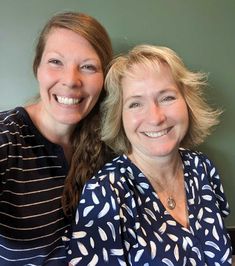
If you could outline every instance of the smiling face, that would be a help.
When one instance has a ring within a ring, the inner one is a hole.
[[[187,106],[183,97],[177,85],[174,80],[169,67],[165,64],[160,64],[159,72],[152,70],[146,70],[140,65],[135,66],[132,77],[129,76],[122,79],[123,96],[123,115],[122,113],[123,124],[126,135],[130,142],[132,147],[132,151],[130,155],[136,158],[152,158],[168,156],[178,151],[179,146],[187,131],[189,122]]]
[[[47,119],[48,123],[57,123],[70,126],[76,124],[88,114],[94,106],[98,99],[103,86],[103,74],[101,62],[96,52],[89,42],[86,39],[70,30],[61,28],[55,28],[49,33],[39,66],[37,72],[37,77],[40,88],[41,104],[43,112],[43,119]]]

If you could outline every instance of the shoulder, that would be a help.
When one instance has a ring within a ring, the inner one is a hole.
[[[181,147],[180,152],[185,169],[185,172],[191,176],[195,176],[195,173],[202,181],[206,175],[208,180],[212,182],[216,182],[220,179],[217,168],[216,167],[211,159],[209,159],[207,155],[199,151],[197,151],[186,149],[182,149]]]
[[[6,111],[0,112],[0,146],[1,144],[10,143],[15,143],[20,141],[18,140],[25,137],[23,136],[28,136],[29,132],[33,126],[31,126],[30,118],[29,117],[27,113],[23,107],[15,107],[17,108]]]
[[[22,107],[16,107],[16,108],[4,111],[1,111],[0,114],[0,123],[3,124],[7,123],[8,122],[18,120],[20,116],[21,115],[25,112],[26,112],[24,108]]]
[[[198,151],[194,151],[186,149],[180,149],[180,153],[182,158],[185,169],[185,173],[189,176],[196,178],[196,177],[203,183],[209,181],[212,187],[221,185],[220,177],[217,169],[213,162],[208,157],[208,156],[203,153]]]
[[[9,110],[0,112],[0,155],[4,157],[10,151],[14,154],[18,152],[16,150],[20,149],[24,145],[26,140],[30,138],[33,138],[34,134],[32,132],[33,125],[27,113],[23,107],[16,107],[16,108]]]
[[[19,114],[18,116],[19,111],[15,108],[15,109],[0,112],[0,139],[1,143],[4,143],[4,141],[11,139],[18,129],[20,123]]]
[[[29,118],[27,120],[27,114],[24,108],[22,107],[16,107],[16,108],[9,110],[0,112],[0,131],[1,133],[9,131],[13,131],[13,132],[17,130],[20,131],[24,126],[28,127],[29,122],[27,121]]]
[[[125,155],[122,155],[115,157],[113,160],[105,164],[101,170],[99,172],[98,170],[98,175],[101,175],[106,173],[115,172],[116,174],[120,174],[122,175],[127,171],[129,170],[131,163],[129,159]]]
[[[205,200],[209,199],[211,203],[217,206],[220,210],[223,216],[225,217],[230,213],[229,207],[218,171],[214,164],[207,156],[201,152],[188,150],[184,149],[180,149],[180,153],[183,159],[184,166],[186,175],[192,182],[191,184],[196,184],[196,187],[201,189],[201,192]],[[214,199],[214,201],[211,200]]]
[[[95,182],[105,182],[107,181],[107,177],[111,175],[119,176],[124,174],[127,171],[129,162],[128,158],[124,155],[123,155],[115,157],[112,161],[111,161],[107,163],[98,171],[96,175],[91,178],[88,182],[88,183],[90,182],[94,183]]]
[[[83,190],[90,191],[94,191],[103,190],[110,191],[114,192],[117,187],[120,191],[123,187],[121,186],[124,185],[129,177],[129,173],[131,172],[129,164],[131,164],[130,163],[129,159],[124,155],[122,155],[115,158],[111,161],[107,163],[89,180],[86,183]]]
[[[212,167],[213,167],[213,162],[209,159],[207,155],[199,151],[187,149],[181,148],[180,147],[179,151],[182,159],[185,165],[189,165],[197,167],[202,164],[205,166]]]

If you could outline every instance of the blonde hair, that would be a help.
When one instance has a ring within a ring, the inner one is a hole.
[[[175,81],[179,88],[184,98],[188,108],[189,118],[189,128],[180,146],[187,148],[191,148],[203,142],[207,136],[211,133],[212,127],[219,123],[218,117],[221,113],[221,110],[210,107],[203,94],[203,89],[207,84],[207,76],[205,73],[197,72],[193,72],[187,69],[180,57],[172,50],[170,48],[150,45],[138,45],[125,55],[119,56],[113,60],[105,80],[105,88],[107,92],[107,97],[102,105],[102,130],[101,132],[102,140],[117,153],[127,153],[131,152],[131,145],[125,134],[122,123],[122,82],[123,78],[128,76],[133,78],[134,67],[138,65],[148,70],[158,71],[159,65],[163,63],[168,65]]]

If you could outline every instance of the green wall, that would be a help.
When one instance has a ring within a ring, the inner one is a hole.
[[[37,93],[38,88],[32,72],[31,67],[36,39],[41,28],[47,19],[56,12],[71,10],[86,12],[95,17],[105,26],[110,34],[116,54],[127,50],[136,44],[147,43],[168,46],[174,49],[184,60],[187,66],[194,70],[199,70],[209,73],[210,88],[207,92],[208,98],[214,105],[224,108],[224,113],[221,117],[222,121],[213,134],[200,149],[208,154],[218,167],[231,208],[231,214],[226,222],[228,226],[235,226],[235,142],[234,138],[235,128],[234,122],[235,110],[233,103],[235,96],[235,0],[229,0],[144,0],[30,0],[0,0],[0,110],[24,104],[30,98]]]

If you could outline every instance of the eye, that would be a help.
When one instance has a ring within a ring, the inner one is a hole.
[[[131,109],[134,108],[140,107],[141,105],[141,104],[137,102],[132,102],[134,103],[130,103],[128,107]]]
[[[173,96],[168,96],[163,99],[165,101],[171,101],[177,99]]]
[[[50,59],[47,61],[51,64],[56,65],[62,65],[62,62],[60,60],[56,59]]]
[[[170,103],[175,100],[176,100],[176,97],[172,95],[166,95],[168,96],[164,96],[161,100],[162,103]]]
[[[85,64],[87,65],[82,65],[81,68],[83,71],[91,73],[97,72],[97,66],[96,66],[92,64]]]

